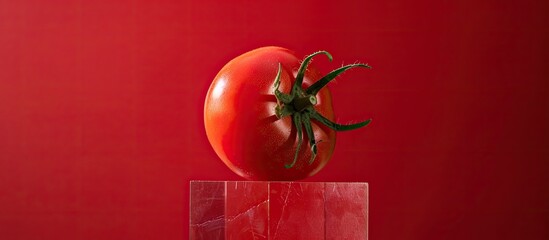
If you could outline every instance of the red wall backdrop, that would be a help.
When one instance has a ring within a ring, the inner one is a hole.
[[[192,1],[23,1],[0,1],[0,239],[186,239],[188,235],[188,201],[189,179],[240,180],[217,159],[206,138],[202,120],[203,101],[211,79],[228,60],[246,51],[265,45],[281,45],[304,55],[323,49],[331,52],[335,58],[333,64],[319,57],[315,62],[325,72],[344,63],[366,62],[373,66],[372,70],[357,69],[345,74],[332,88],[339,121],[343,122],[373,117],[373,123],[365,129],[340,134],[333,159],[325,169],[307,181],[366,181],[370,183],[370,239],[549,239],[549,1],[506,1],[487,0],[445,1],[335,1],[328,3],[313,1]]]

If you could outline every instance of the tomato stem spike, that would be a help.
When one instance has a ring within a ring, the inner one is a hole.
[[[316,157],[317,153],[316,142],[313,130],[311,124],[309,113],[305,113],[304,115],[303,113],[303,118],[302,120],[309,140],[309,144],[311,148],[312,154],[311,158],[309,161],[309,165],[312,164],[312,163]]]
[[[291,164],[287,164],[286,163],[285,168],[292,168],[295,164],[296,163],[299,152],[300,149],[303,141],[302,123],[301,114],[299,113],[295,113],[293,116],[293,121],[295,126],[297,130],[298,141],[294,158]]]
[[[312,113],[310,117],[317,120],[328,127],[336,131],[344,131],[357,129],[361,127],[363,127],[367,125],[371,122],[371,118],[365,121],[354,124],[345,125],[341,124],[335,123],[329,120],[315,111]]]
[[[305,72],[309,64],[313,57],[319,54],[325,54],[331,62],[333,58],[332,58],[331,54],[325,51],[319,51],[307,56],[303,61],[300,66],[297,74],[295,78],[295,82],[293,86],[291,91],[291,95],[295,95],[298,92],[302,92],[302,85]]]
[[[323,142],[321,141],[323,140],[319,140],[319,141],[314,143],[311,147],[311,148],[313,152],[313,154],[310,160],[309,161],[309,165],[311,165],[314,161],[315,157],[316,159],[317,151],[317,143]]]
[[[326,75],[306,89],[306,94],[316,95],[320,89],[321,89],[338,76],[344,72],[351,68],[359,67],[370,68],[372,67],[366,64],[350,64],[334,70]]]
[[[276,90],[274,91],[278,90],[278,89],[280,85],[280,80],[282,68],[281,63],[278,63],[278,67],[276,77],[275,75],[275,80],[273,88]]]
[[[293,95],[283,94],[285,93],[280,92],[279,88],[280,84],[280,80],[282,68],[280,62],[278,65],[278,69],[277,74],[275,78],[274,88],[275,88],[274,92],[279,106],[280,104],[280,102],[287,104],[291,103],[293,99]]]

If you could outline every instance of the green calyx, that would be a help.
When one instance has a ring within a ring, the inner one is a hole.
[[[282,69],[281,64],[278,65],[278,71],[274,83],[274,94],[277,100],[276,112],[276,116],[280,119],[288,116],[292,116],[293,123],[297,130],[298,142],[293,161],[284,167],[289,168],[294,166],[297,160],[298,156],[303,140],[303,126],[309,140],[309,144],[312,154],[309,164],[312,164],[317,154],[317,144],[323,140],[316,142],[311,123],[311,118],[322,124],[336,131],[340,131],[353,130],[365,126],[371,122],[371,119],[359,123],[346,125],[335,123],[318,113],[314,108],[317,103],[316,94],[331,81],[341,74],[349,69],[357,67],[372,68],[365,64],[352,64],[341,67],[332,71],[317,81],[305,90],[302,85],[305,72],[310,62],[314,56],[321,54],[325,55],[332,61],[332,55],[325,51],[318,51],[306,57],[301,64],[297,73],[294,84],[289,94],[283,93],[279,90],[281,73]]]

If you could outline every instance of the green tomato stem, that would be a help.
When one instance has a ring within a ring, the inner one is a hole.
[[[342,131],[351,130],[363,127],[370,123],[371,119],[359,123],[346,125],[335,123],[318,113],[314,108],[317,102],[316,94],[331,81],[341,74],[349,69],[357,67],[372,68],[365,64],[352,64],[344,66],[333,71],[320,79],[304,91],[302,85],[304,76],[307,68],[313,57],[319,54],[323,54],[327,56],[331,62],[332,55],[325,51],[319,51],[310,55],[305,58],[300,66],[290,93],[288,94],[283,93],[279,90],[281,73],[282,69],[280,62],[274,83],[274,94],[277,100],[277,105],[275,109],[276,115],[279,119],[289,116],[292,116],[293,123],[297,130],[297,145],[293,160],[291,163],[285,165],[286,168],[291,168],[296,164],[301,146],[303,141],[303,127],[305,127],[305,132],[309,140],[309,144],[312,154],[309,164],[312,164],[317,155],[317,144],[323,140],[316,142],[311,122],[312,119],[336,131]]]

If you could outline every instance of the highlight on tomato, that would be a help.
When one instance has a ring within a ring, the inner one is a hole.
[[[286,181],[303,179],[319,172],[329,161],[335,148],[336,132],[357,129],[370,123],[371,119],[354,124],[346,125],[336,123],[332,103],[332,96],[326,85],[342,73],[354,67],[371,68],[367,65],[358,63],[343,66],[323,76],[311,63],[314,56],[324,55],[331,61],[332,57],[327,51],[319,51],[307,56],[302,60],[291,51],[284,48],[271,46],[259,48],[243,54],[229,61],[219,72],[214,79],[207,93],[204,108],[204,121],[207,137],[217,155],[235,173],[249,180],[273,180]]]

